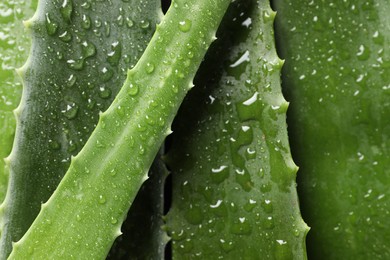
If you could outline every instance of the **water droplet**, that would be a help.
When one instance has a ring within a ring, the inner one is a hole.
[[[155,68],[153,64],[149,63],[147,63],[146,66],[146,71],[149,75],[150,74],[154,71]]]
[[[96,49],[95,45],[89,42],[85,41],[82,44],[82,51],[83,57],[84,59],[90,57],[94,56],[96,53]]]
[[[264,200],[261,204],[262,207],[266,213],[272,213],[273,211],[273,206],[271,202],[271,200],[266,200],[268,199]]]
[[[112,77],[113,77],[114,73],[112,70],[112,69],[105,67],[101,70],[102,74],[102,81],[105,82],[109,81]]]
[[[237,142],[239,146],[247,145],[251,144],[253,140],[253,129],[248,126],[242,126],[238,134],[238,136],[236,139]]]
[[[130,137],[126,137],[125,139],[128,143],[130,147],[134,147],[135,141],[133,136],[128,136]]]
[[[88,15],[87,17],[84,13],[82,16],[82,22],[81,24],[82,28],[86,29],[87,30],[91,28],[91,20]]]
[[[141,144],[139,147],[139,155],[143,155],[145,153],[145,149]]]
[[[111,89],[104,87],[100,87],[99,90],[99,96],[104,99],[106,99],[110,97],[112,93]]]
[[[147,29],[150,25],[149,21],[145,20],[142,20],[140,23],[140,27],[143,29]]]
[[[263,192],[268,192],[272,190],[272,185],[269,183],[265,183],[261,185],[260,190]]]
[[[248,212],[252,212],[255,207],[256,207],[257,203],[255,200],[250,199],[244,206],[244,209]]]
[[[238,102],[236,105],[238,115],[241,122],[244,122],[249,120],[256,119],[261,114],[262,108],[261,102],[258,102],[258,97],[259,93],[255,92],[251,97],[246,100],[242,102]]]
[[[250,235],[252,232],[252,228],[249,222],[245,217],[242,217],[237,220],[234,221],[230,228],[230,232],[234,234],[241,235]]]
[[[119,15],[117,18],[117,23],[119,26],[123,26],[124,22],[124,20],[123,15]]]
[[[46,28],[48,35],[52,36],[53,35],[57,32],[58,26],[58,24],[52,21],[52,20],[49,14],[47,12],[46,14]]]
[[[220,239],[220,243],[219,244],[223,251],[224,250],[225,252],[229,252],[233,250],[234,248],[235,247],[233,242],[231,241],[227,241],[224,239]]]
[[[75,83],[77,79],[73,74],[71,74],[68,79],[66,85],[68,86],[66,87],[70,87],[74,86]]]
[[[193,247],[193,243],[191,239],[189,238],[186,239],[181,241],[180,245],[179,245],[178,249],[184,253],[188,253],[192,251]]]
[[[186,19],[184,20],[179,22],[179,27],[180,31],[185,32],[191,31],[190,30],[192,26],[192,21],[188,19]]]
[[[268,11],[264,11],[263,14],[263,18],[264,22],[266,22],[273,21],[274,17],[274,13],[273,12],[271,13]]]
[[[69,142],[67,151],[70,153],[72,153],[76,151],[77,149],[77,144],[71,140]]]
[[[249,55],[250,57],[250,53],[248,50],[244,52],[244,53],[237,61],[230,65],[231,68],[233,68],[237,67],[245,62],[249,62],[250,60]]]
[[[134,26],[134,22],[128,17],[127,19],[126,17],[126,23],[128,28],[130,28]]]
[[[229,174],[229,170],[228,166],[224,165],[221,165],[221,166],[214,168],[213,167],[211,171],[211,175],[210,177],[213,182],[217,184],[221,183],[222,182],[227,178],[228,178]]]
[[[267,229],[271,229],[274,228],[274,221],[272,217],[271,216],[267,217],[264,221],[264,223],[263,223],[265,228]]]
[[[276,260],[277,259],[285,260],[289,259],[293,259],[292,249],[287,241],[281,239],[277,239],[275,242],[274,255]]]
[[[59,39],[65,42],[70,42],[72,40],[72,36],[70,32],[66,31],[65,31],[57,37],[61,38]]]
[[[117,170],[113,169],[110,171],[110,175],[113,176],[115,176],[117,172],[115,171]]]
[[[73,10],[73,4],[72,0],[64,0],[63,4],[61,5],[60,12],[65,21],[69,23],[71,21],[71,17]]]
[[[83,59],[79,59],[75,60],[69,59],[71,60],[67,60],[67,63],[70,68],[76,70],[80,70],[82,69],[84,65],[84,61]]]
[[[105,146],[105,144],[101,141],[97,140],[96,143],[96,147],[100,148],[104,148]]]
[[[99,199],[98,200],[99,204],[105,204],[106,202],[106,200],[104,196],[103,195],[99,195]]]
[[[109,37],[110,36],[111,28],[109,23],[108,22],[104,22],[104,27],[105,31],[104,29],[105,35],[107,37]]]
[[[83,7],[85,9],[90,9],[91,5],[90,1],[87,1],[83,3],[82,2],[81,7]]]
[[[134,96],[138,94],[139,89],[137,85],[130,83],[128,87],[128,94],[132,96]]]
[[[176,241],[180,241],[184,239],[186,236],[184,230],[180,230],[180,232],[172,231],[171,230],[170,236],[172,239],[172,240]]]
[[[223,200],[219,200],[214,204],[210,205],[210,208],[217,208],[221,205],[222,201]]]
[[[112,44],[111,45],[111,52],[110,52],[106,55],[108,55],[107,61],[113,66],[117,66],[119,63],[121,57],[122,51],[122,46],[120,42],[117,41]]]
[[[370,56],[370,51],[368,47],[363,45],[361,45],[360,44],[359,49],[356,55],[359,60],[367,60]]]
[[[179,89],[178,88],[176,85],[172,85],[172,89],[175,94],[177,94]]]
[[[117,223],[118,222],[116,218],[112,217],[111,218],[111,224],[113,224],[113,225]]]
[[[246,150],[246,154],[245,152],[246,157],[248,160],[251,159],[255,159],[256,157],[256,150],[252,149],[248,147]]]
[[[250,175],[247,170],[243,169],[236,169],[236,180],[244,190],[248,192],[252,189],[254,185],[251,179]]]
[[[116,107],[116,111],[119,116],[119,117],[123,118],[125,114],[125,112],[123,108],[122,109],[122,105],[121,107],[120,105]]]
[[[156,122],[154,118],[150,116],[146,115],[145,118],[147,123],[152,126],[155,125]]]
[[[67,119],[74,119],[77,115],[79,107],[74,103],[68,103],[65,109],[61,111]]]

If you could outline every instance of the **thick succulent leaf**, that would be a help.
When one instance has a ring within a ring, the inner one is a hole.
[[[170,131],[170,126],[181,102],[189,88],[192,87],[192,80],[207,49],[214,37],[221,19],[231,0],[197,1],[178,0],[173,2],[171,7],[161,23],[142,57],[134,68],[129,71],[126,82],[108,110],[101,114],[98,125],[81,151],[73,158],[69,169],[50,199],[44,204],[37,218],[21,240],[14,244],[10,259],[68,259],[72,258],[87,259],[104,259],[114,240],[120,233],[120,228],[127,212],[141,185],[147,177],[147,172],[162,142]],[[193,14],[190,19],[188,13]],[[187,55],[190,51],[194,55]]]
[[[165,179],[168,174],[166,167],[161,158],[162,148],[161,151],[157,156],[152,165],[149,171],[149,177],[142,186],[137,194],[124,222],[121,229],[122,235],[117,238],[108,255],[108,260],[133,259],[164,259],[166,243],[170,240],[162,228],[164,224],[163,218],[164,206],[164,189]]]
[[[306,259],[305,238],[307,228],[300,215],[295,181],[297,168],[291,157],[287,138],[286,111],[288,105],[281,94],[280,73],[283,62],[277,57],[274,44],[273,25],[275,13],[271,10],[267,1],[253,1],[243,0],[234,2],[217,35],[218,39],[210,50],[196,77],[195,83],[196,87],[190,92],[182,106],[173,127],[172,146],[167,156],[168,164],[172,170],[173,186],[173,198],[172,207],[167,217],[168,234],[173,238],[173,259]]]
[[[26,65],[20,70],[24,80],[24,87],[22,100],[17,110],[17,128],[15,144],[8,160],[10,167],[10,181],[9,190],[2,208],[3,220],[3,232],[0,245],[0,258],[4,258],[11,252],[11,243],[19,240],[39,212],[41,204],[49,198],[69,166],[71,157],[77,154],[88,138],[98,121],[100,111],[105,111],[111,103],[126,78],[126,71],[134,66],[150,39],[161,12],[160,1],[89,1],[55,0],[53,1],[40,1],[34,17],[25,23],[32,34],[32,50]]]
[[[302,204],[302,215],[312,229],[308,237],[308,255],[313,259],[390,259],[390,233],[388,229],[390,222],[390,156],[390,50],[390,4],[389,0],[363,1],[311,1],[304,4],[298,0],[287,1],[275,0],[275,6],[278,13],[277,26],[278,42],[282,56],[287,61],[283,71],[284,89],[291,104],[288,116],[293,156],[300,168],[298,185]]]
[[[4,158],[9,155],[12,147],[15,131],[15,119],[13,111],[19,103],[22,91],[22,83],[20,77],[16,74],[16,69],[23,65],[27,57],[28,51],[30,47],[30,39],[22,25],[22,21],[31,17],[36,8],[37,0],[18,0],[14,1],[8,0],[0,2],[0,202],[4,199],[6,192],[8,180],[8,171],[5,167]]]

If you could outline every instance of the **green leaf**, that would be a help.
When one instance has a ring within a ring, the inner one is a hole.
[[[168,174],[166,167],[160,157],[163,149],[160,150],[149,171],[149,179],[144,182],[135,198],[127,215],[127,217],[121,228],[122,235],[117,238],[111,249],[107,258],[108,260],[129,259],[164,259],[165,249],[166,245],[169,240],[166,233],[162,228],[164,224],[163,218],[164,206],[164,189],[165,179]]]
[[[9,259],[43,258],[68,259],[74,257],[85,259],[104,258],[114,240],[120,233],[120,227],[127,211],[142,183],[147,177],[147,172],[164,138],[170,131],[170,125],[176,112],[187,91],[192,85],[192,79],[212,40],[222,17],[231,0],[197,1],[174,0],[172,6],[159,26],[148,47],[136,66],[128,72],[128,78],[109,109],[100,115],[99,123],[84,147],[72,160],[69,170],[48,202],[42,205],[42,210],[23,238],[15,244]],[[187,55],[191,51],[195,54],[191,58]],[[188,17],[188,12],[192,14],[191,18]]]
[[[390,4],[388,0],[368,1],[315,1],[305,4],[300,1],[285,1],[275,0],[275,5],[278,12],[277,26],[278,40],[282,56],[286,61],[283,73],[284,88],[291,105],[288,116],[289,130],[294,158],[300,167],[298,187],[302,204],[302,215],[312,229],[308,236],[308,255],[313,259],[390,259],[390,233],[388,229],[390,196],[389,190],[390,176],[389,158],[390,150],[390,72],[390,53],[388,47],[390,43]]]
[[[9,191],[1,210],[3,211],[2,234],[0,246],[0,258],[5,259],[11,250],[11,243],[18,241],[27,230],[39,212],[41,204],[47,200],[55,189],[68,168],[72,156],[76,155],[87,140],[98,121],[100,111],[105,111],[111,103],[126,78],[127,70],[135,65],[151,37],[161,13],[159,1],[126,2],[94,1],[53,0],[55,1],[39,1],[38,9],[33,18],[25,23],[32,35],[32,50],[28,61],[21,70],[24,80],[24,87],[22,101],[16,112],[18,122],[15,145],[9,158],[10,170],[10,182]]]
[[[18,68],[25,62],[30,45],[30,40],[22,25],[22,21],[32,15],[35,10],[37,0],[26,1],[24,0],[18,0],[16,1],[2,1],[0,4],[0,69],[0,202],[4,199],[6,193],[8,181],[8,169],[5,169],[5,161],[2,159],[9,155],[12,147],[16,126],[13,111],[19,103],[22,91],[22,87],[20,78],[16,72],[16,68]]]
[[[268,2],[243,0],[234,2],[217,35],[218,39],[210,50],[196,77],[195,83],[196,87],[190,92],[182,106],[174,125],[173,143],[167,159],[172,172],[173,184],[173,198],[172,207],[168,215],[168,233],[172,237],[173,259],[306,259],[305,236],[308,229],[300,215],[295,181],[297,168],[291,158],[287,137],[286,116],[287,103],[281,94],[280,73],[283,62],[276,54],[274,43],[273,24],[275,14],[270,8]]]

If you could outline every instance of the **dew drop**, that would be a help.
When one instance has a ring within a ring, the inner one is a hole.
[[[267,199],[263,201],[261,205],[265,212],[268,213],[272,213],[273,211],[273,206],[271,202],[271,200],[267,200]]]
[[[227,253],[233,250],[234,248],[235,247],[233,242],[231,241],[227,241],[224,239],[220,239],[220,243],[219,244],[222,250],[223,250]]]
[[[370,56],[370,51],[368,47],[363,45],[361,45],[360,44],[359,49],[356,55],[359,60],[367,60]]]
[[[59,25],[51,20],[53,19],[51,19],[49,14],[47,12],[46,15],[46,28],[48,35],[52,36],[53,35],[57,32],[58,26]]]
[[[233,68],[237,67],[245,62],[249,62],[250,60],[250,53],[247,49],[247,52],[246,50],[242,56],[238,58],[238,60],[234,62],[234,63],[229,66],[232,68]]]
[[[128,94],[132,96],[134,96],[138,94],[139,89],[137,85],[130,83],[128,89]]]
[[[99,195],[99,199],[98,200],[99,204],[105,204],[106,202],[106,200],[104,196],[103,195]]]
[[[75,83],[77,79],[73,74],[71,74],[68,79],[66,85],[68,86],[66,87],[70,87],[74,86]]]
[[[112,176],[115,176],[116,174],[116,170],[114,169],[113,168],[110,172],[111,177]]]
[[[211,175],[210,177],[213,182],[217,184],[221,183],[222,182],[226,179],[228,178],[229,174],[229,170],[228,166],[224,165],[221,165],[221,166],[214,168],[213,167],[211,171]]]
[[[172,89],[175,94],[179,93],[178,92],[178,87],[176,85],[172,85]]]
[[[71,21],[71,17],[73,10],[73,4],[72,0],[64,0],[64,1],[60,8],[60,12],[65,21],[69,23]]]
[[[105,82],[109,81],[112,77],[113,77],[114,73],[112,70],[112,69],[105,67],[101,70],[102,74],[102,81]]]
[[[192,26],[192,21],[188,19],[186,19],[184,20],[179,22],[179,27],[180,31],[185,32],[191,31],[190,30]]]
[[[63,115],[68,119],[74,119],[77,115],[79,107],[74,103],[69,103],[64,110],[62,110]]]
[[[292,250],[288,242],[285,242],[287,241],[281,239],[277,239],[275,242],[274,255],[276,260],[277,259],[285,260],[289,259],[293,259],[293,255]]]
[[[142,20],[140,23],[140,27],[143,29],[147,29],[150,25],[149,21],[145,20]]]
[[[146,72],[149,74],[153,73],[153,72],[155,68],[153,64],[149,63],[147,63],[146,66]]]
[[[250,235],[252,232],[252,228],[249,222],[245,217],[242,217],[237,220],[234,221],[230,228],[230,232],[237,235]]]
[[[72,40],[72,36],[70,32],[66,31],[63,32],[63,33],[58,36],[60,40],[62,40],[64,42],[70,42]]]
[[[129,18],[126,18],[126,23],[128,28],[132,28],[134,26],[134,22]]]
[[[111,45],[111,51],[107,54],[108,56],[107,60],[110,65],[114,66],[118,65],[121,57],[122,51],[122,46],[120,42],[117,41],[112,44]]]
[[[110,97],[112,93],[111,89],[104,87],[100,87],[99,90],[99,97],[104,98],[102,99],[106,99],[110,98]]]
[[[274,221],[272,217],[270,216],[266,218],[264,222],[264,227],[267,229],[273,229],[274,227]]]
[[[67,60],[67,63],[70,68],[74,70],[82,70],[84,66],[84,61],[83,59],[79,59],[75,60],[69,59],[71,60]]]
[[[83,28],[87,30],[91,28],[91,18],[90,20],[89,16],[86,16],[85,13],[82,17],[82,22],[81,24],[82,28]]]
[[[86,58],[94,56],[96,53],[96,49],[95,45],[89,42],[85,41],[82,44],[82,53],[84,58]]]

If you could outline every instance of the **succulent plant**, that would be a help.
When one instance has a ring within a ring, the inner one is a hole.
[[[354,1],[321,1],[197,0],[124,0],[120,1],[88,0],[78,2],[73,0],[4,0],[0,6],[0,157],[6,157],[0,166],[0,219],[0,259],[274,259],[388,259],[390,254],[387,227],[389,223],[388,165],[390,117],[388,94],[390,87],[390,59],[387,47],[390,41],[390,4],[386,0]],[[169,6],[165,15],[161,8]]]

